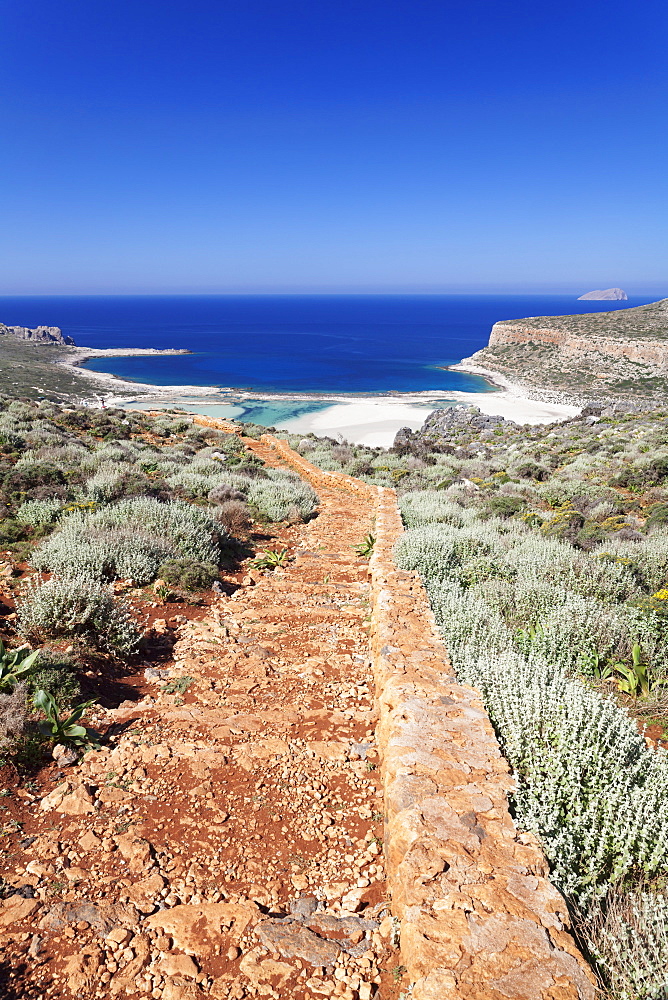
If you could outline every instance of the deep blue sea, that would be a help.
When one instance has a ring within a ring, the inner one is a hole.
[[[0,322],[12,325],[56,325],[83,347],[122,347],[189,348],[194,354],[182,356],[99,359],[89,362],[88,367],[130,379],[154,384],[235,387],[270,393],[371,393],[435,391],[489,391],[489,386],[481,378],[442,370],[439,366],[455,363],[484,346],[494,321],[540,315],[599,312],[641,304],[653,300],[635,298],[627,302],[578,302],[575,296],[555,295],[273,295],[251,296],[209,295],[205,296],[85,296],[0,297]]]

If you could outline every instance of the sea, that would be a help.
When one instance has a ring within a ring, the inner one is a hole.
[[[86,367],[134,381],[159,385],[217,386],[252,394],[243,416],[268,426],[331,404],[331,397],[349,399],[429,393],[442,394],[446,404],[450,391],[481,393],[495,391],[483,378],[445,369],[486,345],[492,325],[500,320],[534,316],[610,311],[654,301],[650,298],[634,298],[624,302],[578,301],[574,295],[284,295],[0,296],[0,323],[33,327],[39,325],[58,326],[80,346],[96,348],[187,348],[192,354],[175,356],[117,357],[90,360]]]

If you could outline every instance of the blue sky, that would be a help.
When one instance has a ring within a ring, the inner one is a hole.
[[[618,284],[632,294],[668,294],[668,74],[665,41],[668,18],[664,1],[539,3],[509,0],[188,0],[57,0],[1,0],[0,19],[2,156],[0,160],[0,294],[280,291],[577,291]]]

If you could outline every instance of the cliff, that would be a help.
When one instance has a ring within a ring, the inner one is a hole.
[[[665,398],[668,387],[668,298],[648,305],[604,313],[549,317],[536,317],[498,322],[492,328],[488,346],[461,364],[465,368],[470,364],[504,375],[534,394],[558,392],[563,397],[578,403],[594,398],[604,400],[628,398],[659,401]]]
[[[61,329],[57,327],[40,326],[34,329],[18,326],[7,326],[0,323],[0,335],[10,335],[17,339],[30,341],[35,343],[46,344],[57,344],[75,346],[73,338],[63,335]]]

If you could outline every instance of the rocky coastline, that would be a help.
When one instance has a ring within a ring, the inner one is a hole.
[[[641,410],[651,408],[664,398],[668,387],[668,298],[648,305],[605,313],[550,317],[538,317],[498,322],[492,327],[488,346],[449,368],[482,376],[492,383],[532,399],[583,406],[592,403],[603,405],[616,401],[625,400]]]
[[[71,337],[63,335],[62,331],[59,327],[39,326],[35,328],[30,328],[19,326],[9,326],[0,323],[0,336],[11,336],[18,340],[30,341],[34,343],[50,345],[54,344],[74,346],[75,342]]]

